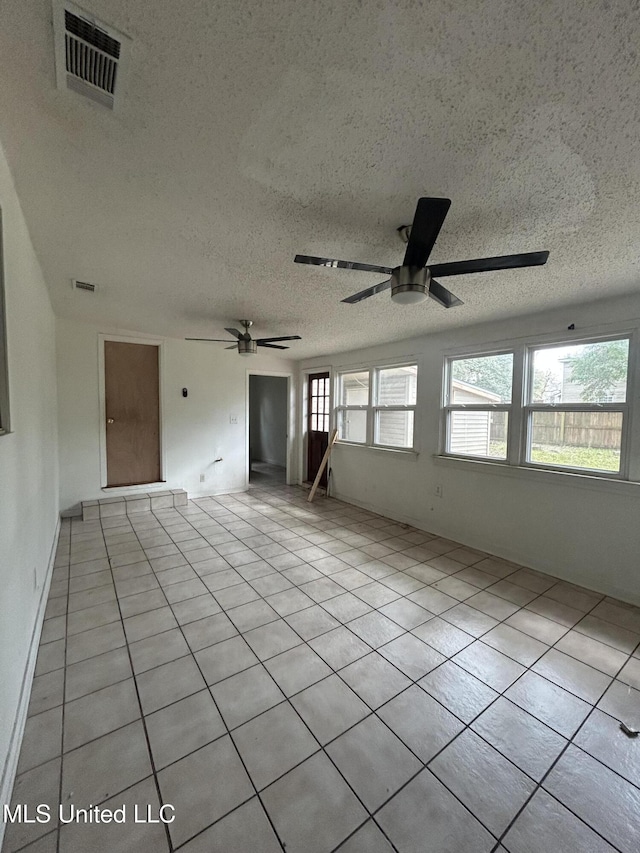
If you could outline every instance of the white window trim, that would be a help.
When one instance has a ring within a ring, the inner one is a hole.
[[[366,411],[366,441],[362,442],[352,441],[340,438],[338,443],[343,446],[361,447],[386,452],[414,455],[419,454],[418,443],[420,435],[419,426],[419,410],[416,397],[416,405],[398,406],[378,406],[375,402],[377,398],[377,387],[380,370],[416,365],[417,369],[418,383],[422,370],[421,359],[417,356],[410,356],[402,358],[385,361],[381,363],[373,362],[357,365],[350,365],[335,371],[335,380],[334,399],[338,402],[341,398],[341,390],[342,377],[349,374],[368,371],[369,376],[368,405],[348,406],[337,403],[333,409],[334,425],[338,429],[342,412],[353,411]],[[414,415],[413,426],[413,439],[412,448],[376,443],[375,438],[377,411],[397,411],[413,411]]]
[[[441,407],[440,453],[435,458],[458,460],[463,463],[476,462],[508,471],[537,471],[544,474],[567,475],[597,482],[637,484],[640,480],[640,464],[634,470],[634,460],[640,451],[640,414],[634,411],[635,390],[640,372],[640,347],[638,329],[626,326],[602,333],[590,328],[573,337],[560,334],[552,334],[506,342],[501,346],[490,346],[471,348],[457,348],[444,353]],[[489,406],[469,404],[457,406],[448,405],[451,362],[457,359],[497,355],[513,352],[512,404],[509,408],[509,422],[507,436],[507,459],[466,455],[448,452],[449,430],[449,411],[454,408],[479,410],[504,409],[503,405]],[[629,346],[626,398],[625,403],[568,403],[555,405],[529,403],[527,394],[533,377],[533,353],[537,350],[565,345],[574,345],[604,342],[628,338]],[[531,411],[615,411],[623,414],[620,456],[620,470],[616,472],[532,462],[527,459]]]

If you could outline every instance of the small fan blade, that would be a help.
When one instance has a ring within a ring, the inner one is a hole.
[[[289,347],[277,345],[276,344],[264,343],[260,341],[257,341],[257,345],[262,347],[279,349],[284,350],[284,349],[288,349]]]
[[[541,265],[545,264],[549,255],[549,251],[543,251],[493,257],[433,265],[429,267],[432,275],[439,277],[518,268]]]
[[[241,339],[243,338],[243,332],[242,334],[239,330],[232,328],[225,328],[225,332],[226,331],[233,336],[240,340]]]
[[[461,300],[435,280],[431,279],[429,286],[429,296],[445,308],[453,307],[464,304]]]
[[[356,262],[300,255],[296,255],[294,261],[298,263],[345,269],[351,269],[364,271],[377,272],[390,275],[393,271],[392,268]]]
[[[391,278],[378,284],[353,295],[340,301],[350,304],[355,304],[369,297],[386,290],[391,287]]]
[[[185,338],[185,340],[196,341],[220,342],[230,343],[228,339],[213,339],[193,338]],[[233,345],[236,346],[236,344]]]
[[[236,350],[238,349],[238,345],[236,344],[232,344],[231,346],[225,347],[225,350]]]
[[[422,197],[418,202],[403,263],[404,266],[423,268],[427,265],[427,262],[445,219],[451,204],[451,199],[437,198]]]
[[[279,341],[294,340],[301,340],[301,337],[297,335],[292,335],[290,336],[286,336],[276,337],[257,339],[257,344],[270,343]]]

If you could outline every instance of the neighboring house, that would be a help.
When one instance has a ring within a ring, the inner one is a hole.
[[[490,441],[493,422],[496,417],[504,422],[504,413],[485,410],[469,409],[471,410],[453,412],[451,425],[449,451],[456,454],[486,457],[490,455]],[[497,394],[477,387],[463,381],[453,379],[452,384],[452,403],[459,404],[470,404],[477,405],[501,403],[501,397]]]
[[[580,403],[584,402],[582,395],[583,386],[581,384],[571,381],[571,375],[575,359],[572,357],[562,359],[561,393],[559,399],[563,403]],[[609,392],[609,393],[596,400],[590,400],[589,402],[609,403],[614,402],[623,402],[626,398],[626,379],[616,382]]]

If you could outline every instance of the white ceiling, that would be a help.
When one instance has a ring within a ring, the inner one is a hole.
[[[544,0],[515,4],[510,0],[349,1],[341,0],[88,0],[80,5],[133,38],[131,65],[120,112],[112,113],[79,96],[55,88],[51,0],[0,0],[0,134],[57,314],[160,335],[224,337],[223,327],[239,317],[253,318],[257,335],[300,334],[288,354],[305,357],[640,289],[640,159],[640,13],[634,0]],[[382,279],[376,274],[293,265],[296,252],[396,266],[405,251],[394,230],[411,219],[420,195],[447,196],[454,202],[430,260],[439,262],[548,248],[547,267],[446,279],[446,283],[466,304],[449,312],[430,300],[417,308],[396,307],[384,293],[352,307],[338,300]],[[99,284],[95,296],[71,290],[72,276]]]

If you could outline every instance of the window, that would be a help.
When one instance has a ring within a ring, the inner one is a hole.
[[[413,449],[417,383],[417,365],[410,365],[376,369],[374,416],[374,445],[406,449]]]
[[[507,459],[507,433],[512,401],[513,375],[513,352],[451,359],[448,364],[445,405],[446,419],[447,452],[458,455],[503,460]]]
[[[369,368],[341,373],[338,377],[338,387],[336,417],[339,438],[346,442],[392,449],[412,450],[414,446],[415,416],[417,397],[417,364],[408,364]]]
[[[337,415],[338,436],[340,440],[363,444],[367,444],[367,430],[370,381],[370,374],[368,370],[343,373],[339,377],[339,385]]]
[[[527,404],[525,408],[526,436],[525,460],[529,464],[620,474],[623,430],[627,413],[627,381],[629,354],[629,339],[615,339],[603,341],[533,348],[529,349],[529,374]]]
[[[443,414],[446,454],[498,461],[510,464],[620,477],[626,476],[625,441],[628,417],[628,385],[630,337],[563,342],[540,345],[524,345],[509,352],[452,357],[446,360]]]
[[[0,209],[0,435],[7,433],[10,429],[9,414],[9,397],[6,334],[5,300],[4,293],[2,226],[2,214]]]

